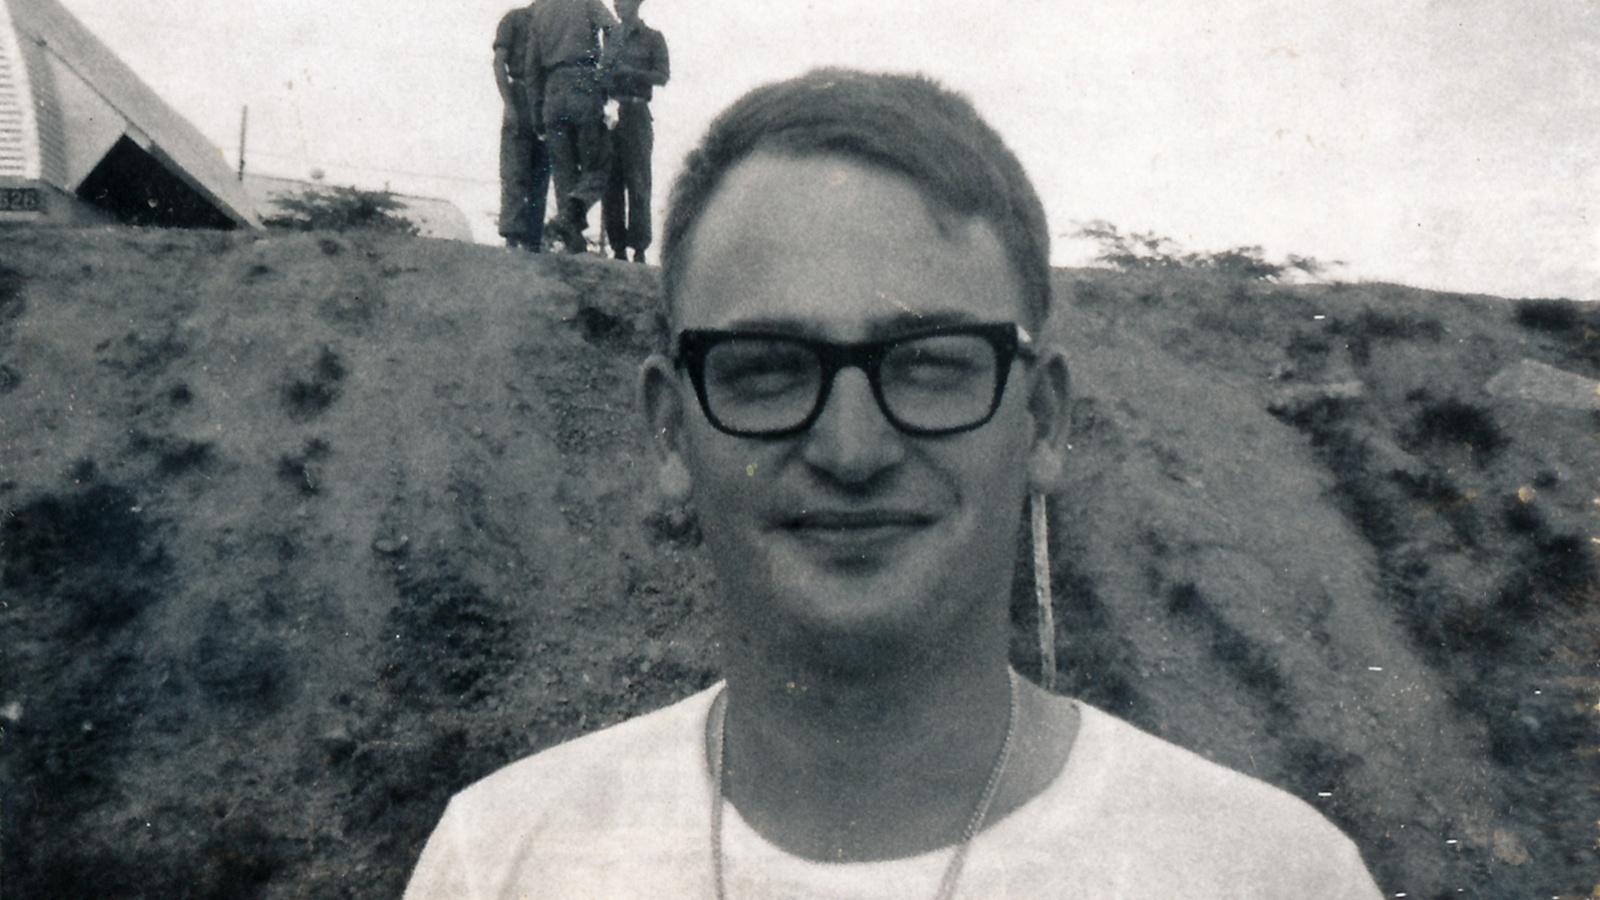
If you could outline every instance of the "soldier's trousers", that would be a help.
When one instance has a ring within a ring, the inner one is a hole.
[[[602,216],[610,248],[618,251],[629,248],[642,253],[652,242],[651,203],[651,160],[653,145],[653,124],[648,102],[624,99],[619,105],[617,124],[611,133],[612,140],[609,179],[602,207]]]
[[[500,140],[500,167],[501,197],[498,232],[510,242],[536,249],[541,245],[547,193],[550,180],[550,167],[544,141],[538,137],[526,116],[518,120],[503,123]]]
[[[550,70],[546,79],[544,112],[546,145],[558,200],[558,215],[577,232],[582,232],[590,208],[602,199],[606,186],[607,135],[602,118],[602,97],[592,68],[570,66]]]

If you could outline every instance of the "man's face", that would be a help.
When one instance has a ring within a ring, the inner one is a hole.
[[[618,17],[623,21],[633,21],[637,19],[642,0],[616,0],[616,9]]]
[[[746,639],[815,648],[843,665],[891,647],[915,646],[959,634],[1006,609],[1019,519],[1031,461],[1054,428],[1065,393],[1065,365],[1052,356],[1049,370],[1060,377],[1041,388],[1028,365],[1014,361],[1001,404],[990,421],[973,431],[937,437],[908,436],[887,421],[861,368],[840,369],[820,414],[808,430],[778,440],[732,436],[714,428],[703,414],[685,375],[660,358],[647,365],[643,385],[646,408],[668,447],[664,472],[687,484],[721,580],[725,614]],[[876,339],[944,323],[1027,322],[1019,281],[991,227],[980,221],[936,216],[911,181],[842,157],[757,154],[730,170],[696,226],[675,309],[674,329],[756,330],[843,342]]]

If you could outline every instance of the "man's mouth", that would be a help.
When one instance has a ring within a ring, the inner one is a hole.
[[[883,509],[861,510],[807,510],[778,520],[782,530],[809,541],[842,546],[868,545],[905,536],[933,524],[934,516],[911,510]]]

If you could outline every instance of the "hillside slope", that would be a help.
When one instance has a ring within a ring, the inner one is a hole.
[[[660,507],[632,398],[636,365],[653,339],[655,271],[590,259],[537,258],[446,242],[361,236],[106,231],[0,231],[0,786],[0,881],[20,896],[394,896],[448,793],[512,758],[680,697],[716,678],[707,608],[713,591],[691,513]],[[1054,500],[1055,575],[1063,688],[1225,763],[1282,785],[1327,812],[1356,838],[1387,892],[1419,897],[1586,896],[1595,885],[1595,711],[1600,635],[1595,557],[1600,316],[1570,303],[1448,296],[1388,286],[1275,287],[1172,273],[1061,272],[1055,334],[1070,350],[1076,392],[1073,485]],[[1017,666],[1036,674],[1027,574],[1014,590]]]

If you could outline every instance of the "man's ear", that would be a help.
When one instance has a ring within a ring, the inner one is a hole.
[[[684,503],[689,499],[692,484],[683,449],[683,426],[687,403],[682,384],[671,361],[661,354],[653,354],[643,364],[640,371],[638,391],[658,463],[658,487],[671,503]]]
[[[1028,408],[1034,425],[1033,442],[1028,461],[1029,490],[1049,495],[1063,486],[1066,456],[1070,445],[1070,373],[1064,353],[1058,348],[1046,346],[1035,363],[1028,402]]]

